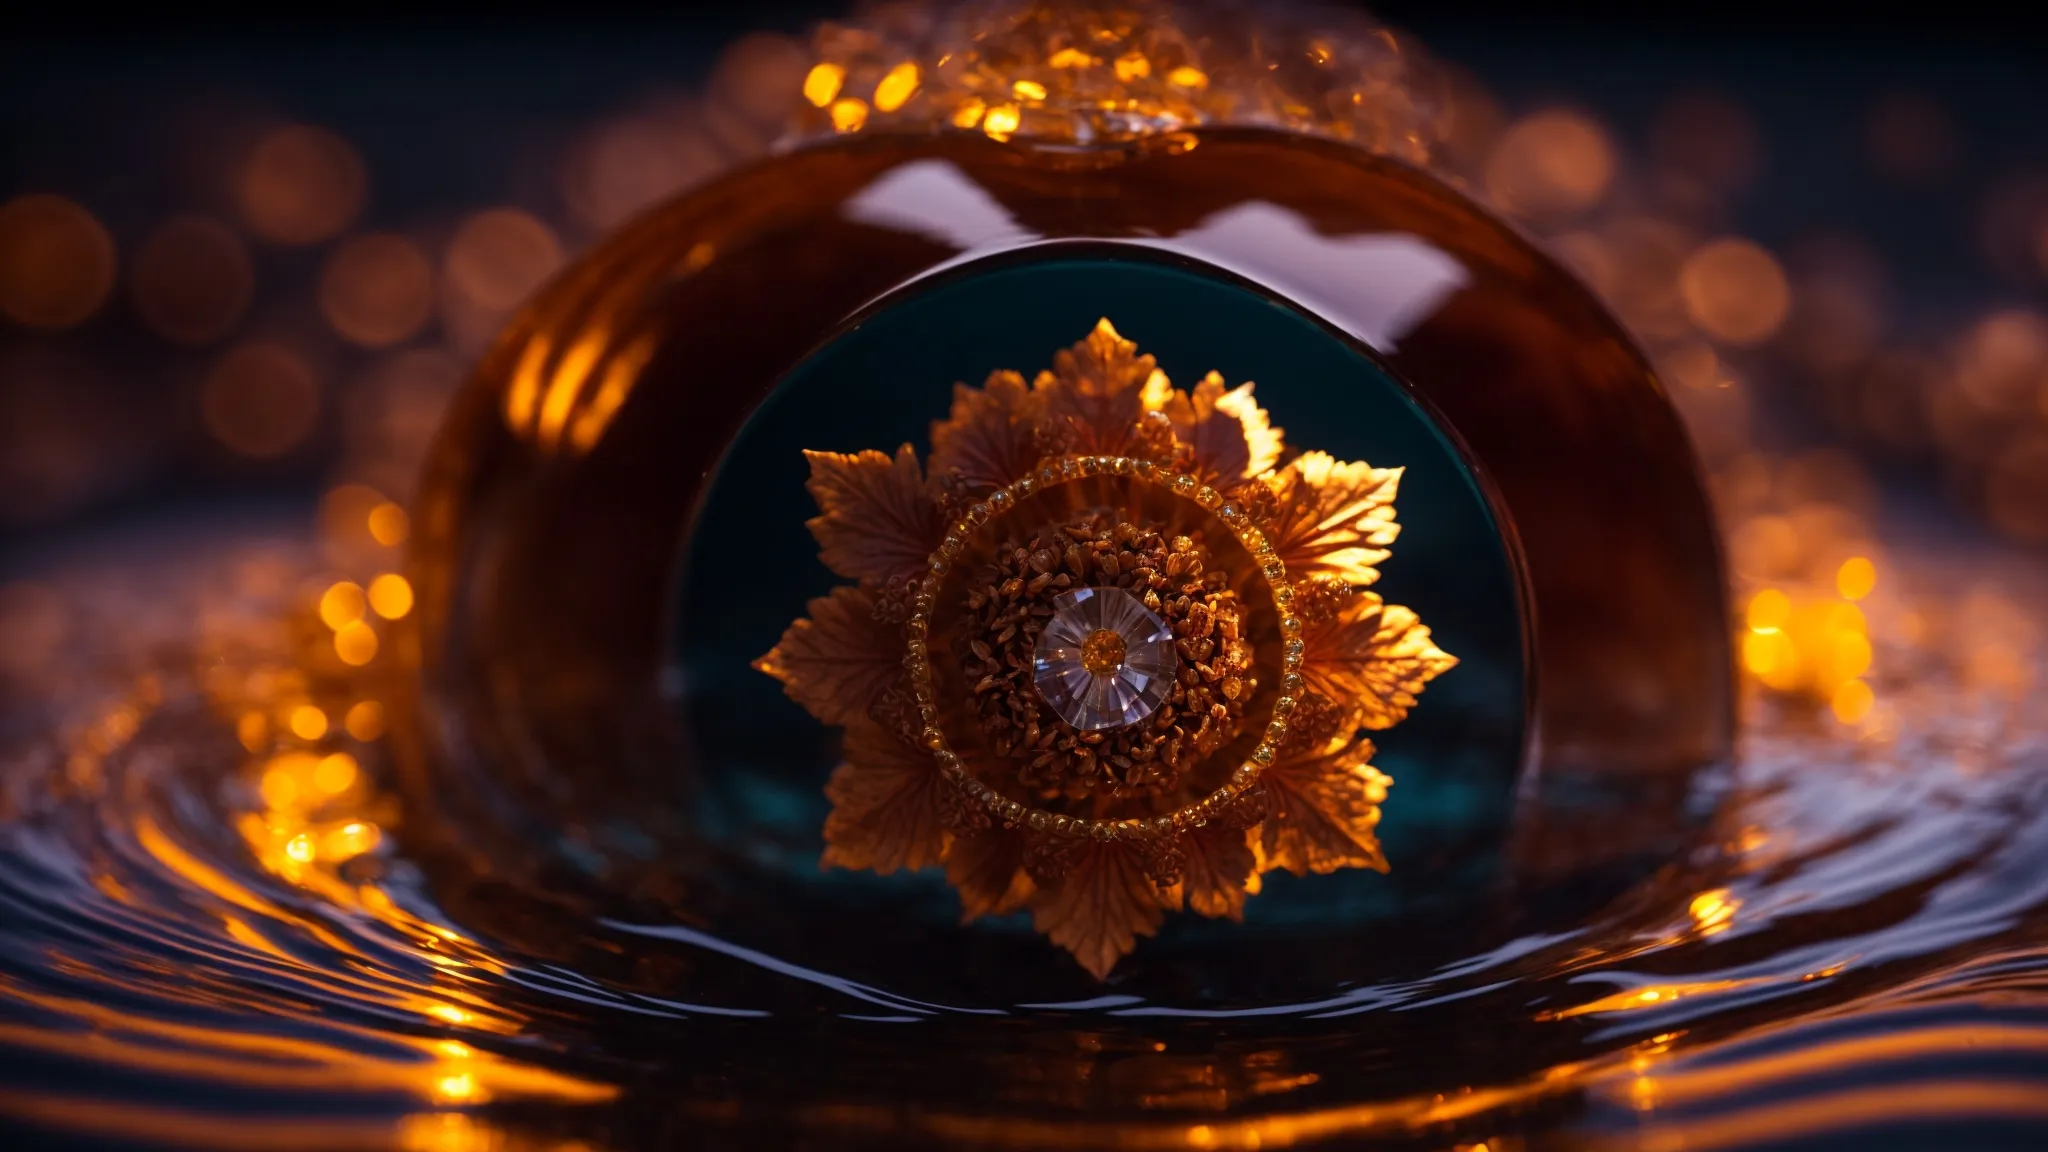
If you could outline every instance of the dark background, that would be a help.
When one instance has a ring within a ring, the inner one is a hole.
[[[0,202],[22,193],[55,192],[90,210],[113,239],[123,271],[149,230],[173,212],[197,211],[232,221],[221,174],[264,125],[299,122],[326,127],[355,147],[369,176],[368,194],[349,231],[400,231],[432,253],[465,214],[487,205],[513,205],[552,225],[571,254],[596,232],[567,209],[557,173],[591,126],[689,94],[732,36],[763,28],[799,33],[838,5],[754,4],[647,14],[587,5],[486,10],[270,9],[250,15],[186,8],[133,13],[68,6],[18,14],[0,45]],[[2048,222],[2048,58],[2036,20],[1970,4],[1885,12],[1746,6],[1387,4],[1372,9],[1490,95],[1502,124],[1537,108],[1564,107],[1588,114],[1611,134],[1626,172],[1655,159],[1660,120],[1677,101],[1703,94],[1739,110],[1753,133],[1746,177],[1722,199],[1708,228],[1751,237],[1781,257],[1815,236],[1851,236],[1882,261],[1885,337],[1937,356],[1974,318],[2000,308],[2036,308],[2048,286],[2048,263],[2025,250],[2029,230]],[[0,322],[0,565],[17,549],[226,497],[304,502],[350,471],[345,413],[353,383],[405,348],[451,346],[448,366],[475,355],[477,333],[452,341],[440,319],[375,355],[323,332],[308,302],[331,244],[286,247],[251,241],[254,299],[232,332],[197,346],[169,345],[138,321],[124,278],[88,321],[57,332]],[[302,337],[323,391],[320,420],[292,451],[258,460],[222,448],[196,411],[203,377],[236,341],[277,331]],[[1828,416],[1823,390],[1767,365],[1752,374],[1760,436],[1784,447],[1839,441],[1870,448]],[[1977,489],[1941,451],[1879,444],[1872,458],[1885,483],[1973,502]],[[1903,167],[1875,141],[1903,108],[1919,157]],[[56,438],[80,465],[35,464]]]

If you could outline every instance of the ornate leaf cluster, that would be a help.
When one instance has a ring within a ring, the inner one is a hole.
[[[1368,591],[1399,532],[1393,507],[1402,471],[1342,461],[1312,450],[1292,457],[1247,383],[1231,388],[1214,372],[1184,392],[1105,320],[1028,384],[1016,371],[995,371],[979,388],[957,385],[949,416],[933,424],[929,476],[912,451],[806,452],[819,515],[808,522],[827,567],[858,582],[815,600],[755,667],[781,681],[790,697],[824,723],[845,726],[844,760],[829,780],[824,866],[889,872],[943,865],[968,919],[1029,909],[1037,928],[1100,979],[1173,909],[1238,920],[1266,870],[1319,874],[1347,867],[1387,869],[1374,832],[1390,780],[1370,765],[1373,747],[1359,729],[1385,729],[1404,717],[1427,682],[1455,665],[1413,613]],[[1048,844],[962,808],[906,717],[900,664],[904,641],[897,589],[924,569],[960,500],[1028,476],[1048,455],[1133,455],[1197,471],[1253,515],[1303,592],[1304,685],[1293,738],[1234,814],[1149,847],[1122,841]]]

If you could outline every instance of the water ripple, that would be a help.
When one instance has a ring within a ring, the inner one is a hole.
[[[1852,732],[1785,701],[1754,700],[1743,754],[1705,837],[1579,923],[1536,927],[1413,972],[1364,977],[1307,999],[1215,1005],[1129,993],[1025,1003],[946,1003],[788,959],[694,925],[603,915],[565,921],[559,946],[542,955],[450,915],[404,850],[404,813],[389,787],[376,674],[308,659],[303,624],[331,558],[286,534],[262,533],[187,551],[54,568],[38,577],[66,640],[30,683],[10,683],[0,734],[0,1125],[126,1145],[213,1148],[583,1149],[659,1145],[709,1125],[788,1135],[824,1125],[848,1142],[926,1137],[1006,1146],[1271,1147],[1374,1135],[1496,1149],[1550,1136],[1601,1147],[1693,1150],[1845,1142],[1879,1127],[1935,1123],[1950,1146],[1995,1146],[2048,1125],[2048,703],[2039,687],[1998,694],[1928,651],[1896,653],[1885,721]],[[2021,565],[1989,578],[2014,605],[2043,604],[2041,572]],[[1916,578],[1937,589],[1950,573],[1932,562]]]

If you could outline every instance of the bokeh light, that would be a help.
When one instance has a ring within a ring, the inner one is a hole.
[[[363,742],[376,741],[385,731],[384,709],[377,700],[362,700],[352,705],[344,715],[344,726],[351,738]]]
[[[316,706],[308,704],[296,707],[290,712],[288,725],[293,734],[303,741],[318,741],[327,731],[329,723],[325,713]]]
[[[1978,227],[1979,249],[1986,266],[2008,283],[2039,288],[2048,276],[2048,196],[2048,172],[2025,171],[2004,178],[1986,193]]]
[[[723,50],[707,85],[711,98],[720,106],[755,126],[761,135],[779,131],[796,107],[803,81],[812,62],[808,47],[790,36],[767,32],[744,35]]]
[[[1783,269],[1769,252],[1747,239],[1726,237],[1707,242],[1685,260],[1680,276],[1681,291],[1690,317],[1701,330],[1731,345],[1750,346],[1768,339],[1782,325],[1791,306],[1790,288]]]
[[[281,244],[306,245],[329,239],[344,230],[361,212],[367,193],[368,180],[364,166],[354,149],[334,133],[313,126],[297,125],[278,129],[261,138],[242,163],[235,191],[244,223],[258,236]]]
[[[1917,92],[1897,91],[1882,95],[1869,107],[1864,126],[1864,142],[1871,165],[1881,175],[1899,184],[1916,185],[1931,183],[1946,174],[1958,159],[1959,145],[1955,128],[1946,110],[1932,98]]]
[[[92,214],[77,204],[60,196],[28,193],[0,204],[0,313],[17,323],[40,328],[69,328],[85,321],[99,309],[114,284],[116,255],[112,237]]]
[[[138,248],[130,269],[130,287],[137,311],[145,323],[159,335],[179,343],[206,344],[227,335],[248,310],[254,285],[254,268],[241,237],[216,220],[199,215],[179,215],[156,227]]]
[[[364,589],[353,581],[340,581],[330,586],[322,595],[319,602],[318,613],[323,623],[333,631],[364,618],[368,603]]]
[[[394,234],[378,233],[354,237],[336,248],[323,269],[319,289],[320,310],[331,327],[344,338],[367,347],[378,348],[397,344],[417,334],[432,316],[434,299],[434,271],[424,252],[410,240]]]
[[[1762,161],[1758,129],[1744,109],[1723,95],[1709,92],[1690,92],[1674,98],[1660,109],[1652,128],[1650,144],[1651,177],[1661,198],[1673,210],[1689,216],[1707,216],[1733,195],[1747,189],[1756,178]]]
[[[2048,433],[2038,432],[2005,446],[1993,460],[1986,482],[1986,510],[1994,526],[2013,539],[2033,544],[2048,543]]]
[[[1809,237],[1795,246],[1788,259],[1793,304],[1785,326],[1786,350],[1810,371],[1827,375],[1842,374],[1857,366],[1879,345],[1892,312],[1890,274],[1881,256],[1867,243],[1851,235],[1833,234]]]
[[[0,351],[0,527],[51,523],[82,509],[104,493],[115,491],[152,463],[151,424],[163,414],[163,400],[149,397],[137,401],[97,368],[94,362],[66,348],[41,344]]]
[[[377,543],[386,547],[396,547],[403,544],[410,529],[405,511],[393,502],[383,501],[370,510],[367,519],[368,530]]]
[[[613,228],[633,215],[713,175],[727,165],[725,155],[706,127],[700,109],[692,104],[671,102],[599,127],[573,146],[562,180],[562,193],[576,219],[591,231]]]
[[[1486,165],[1485,188],[1496,204],[1511,213],[1524,216],[1552,216],[1581,212],[1596,205],[1606,193],[1614,177],[1616,162],[1614,145],[1603,128],[1588,116],[1562,109],[1538,112],[1516,122],[1502,135]]]
[[[319,536],[340,556],[344,557],[382,549],[385,545],[376,531],[382,522],[378,510],[393,506],[381,492],[364,484],[349,483],[335,486],[323,496],[318,516]]]
[[[450,349],[428,345],[408,348],[374,362],[347,387],[341,399],[343,452],[349,476],[382,491],[402,495],[411,491],[447,403],[468,369],[468,361]],[[450,344],[460,345],[470,337],[443,327],[443,335]],[[506,314],[493,313],[497,325],[505,322]]]
[[[482,309],[501,314],[516,307],[560,267],[565,257],[561,244],[553,230],[533,215],[514,208],[493,208],[474,214],[463,222],[450,244],[445,267],[447,287]]]
[[[57,590],[46,584],[24,580],[15,580],[0,585],[0,679],[11,678],[25,682],[45,669],[71,631],[71,622],[66,600]]]
[[[1955,350],[1953,383],[1976,408],[1989,413],[2017,414],[2034,410],[2041,386],[2048,381],[2048,318],[2030,310],[2010,309],[1991,314],[1976,323],[1960,339]]]
[[[387,620],[397,620],[403,618],[411,611],[414,601],[413,591],[408,581],[398,573],[383,573],[374,578],[367,590],[368,604],[377,615]]]
[[[320,409],[320,388],[312,371],[300,356],[281,344],[264,341],[240,345],[222,356],[205,378],[200,398],[205,427],[216,440],[237,454],[261,459],[287,454],[306,440]]]
[[[348,624],[335,632],[334,646],[338,657],[345,665],[360,666],[369,663],[375,656],[379,648],[379,640],[374,630],[366,623],[359,620]]]
[[[1837,591],[1843,598],[1853,601],[1861,600],[1869,596],[1876,587],[1878,574],[1874,563],[1868,557],[1856,556],[1844,562],[1838,570],[1836,578]]]

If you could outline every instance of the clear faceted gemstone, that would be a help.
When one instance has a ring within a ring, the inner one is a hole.
[[[1086,732],[1132,725],[1153,714],[1165,699],[1178,667],[1170,626],[1129,593],[1116,588],[1082,588],[1063,594],[1055,602],[1055,613],[1042,630],[1035,653],[1034,680],[1043,698],[1065,721]]]

